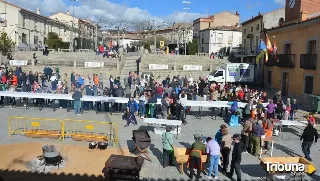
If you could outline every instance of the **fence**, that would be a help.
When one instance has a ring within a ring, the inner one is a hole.
[[[115,145],[118,141],[118,127],[115,123],[105,122],[94,121],[80,120],[76,120],[66,119],[68,120],[64,120],[65,132],[65,137],[70,137],[74,140],[81,141],[94,141],[99,142],[110,141]]]
[[[60,141],[66,138],[71,138],[78,141],[90,141],[103,142],[107,141],[112,143],[115,146],[116,143],[118,143],[118,125],[114,123],[108,122],[104,122],[85,120],[77,120],[67,119],[63,120],[46,118],[40,118],[18,117],[8,117],[8,128],[9,138],[16,134],[22,135],[30,137],[41,138],[52,138],[57,139]]]
[[[40,137],[55,138],[61,140],[64,138],[64,125],[63,121],[57,119],[43,118],[38,118],[18,117],[9,117],[8,120],[8,129],[9,137],[10,137],[15,134],[26,135],[24,136],[35,137]]]

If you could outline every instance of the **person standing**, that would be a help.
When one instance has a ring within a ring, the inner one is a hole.
[[[223,172],[227,173],[227,169],[229,164],[229,157],[231,149],[232,141],[232,137],[229,133],[228,135],[228,129],[226,128],[222,130],[222,141],[220,146],[221,150],[222,160],[222,166]]]
[[[194,169],[196,165],[197,171],[196,180],[198,180],[202,177],[200,177],[202,164],[201,159],[201,155],[205,153],[206,149],[204,144],[203,143],[203,137],[199,137],[192,145],[191,149],[190,160],[190,178],[192,181],[194,174]]]
[[[302,150],[304,154],[306,159],[310,161],[312,161],[311,157],[310,156],[310,150],[313,143],[316,144],[318,139],[318,135],[317,130],[316,130],[311,122],[308,122],[308,124],[306,128],[304,129],[303,133],[300,138],[300,140],[304,140],[302,142]]]
[[[133,98],[134,97],[130,97],[127,105],[127,110],[126,114],[127,118],[126,117],[127,121],[127,124],[123,127],[128,127],[131,121],[133,121],[133,124],[136,125],[137,125],[137,121],[135,115],[137,115],[138,108],[138,104],[137,103]]]
[[[162,136],[163,155],[163,168],[167,167],[168,166],[174,166],[173,161],[173,136],[171,132],[172,131],[172,127],[168,126],[166,128],[166,132],[163,133]]]
[[[261,136],[263,136],[265,134],[262,126],[262,121],[260,120],[258,121],[252,125],[252,129],[251,146],[251,153],[255,156],[259,156],[260,149],[261,145]]]
[[[252,123],[251,119],[247,119],[243,125],[243,128],[241,132],[241,140],[244,145],[244,149],[245,149],[244,151],[246,154],[249,149],[249,134],[251,133],[252,129]]]
[[[241,181],[241,174],[240,165],[242,157],[242,153],[244,149],[243,143],[241,142],[240,141],[240,135],[236,134],[232,137],[234,144],[234,145],[232,153],[231,167],[230,171],[227,175],[230,177],[228,178],[232,178],[234,173],[235,172],[237,176],[237,181]]]
[[[218,166],[220,158],[220,147],[217,141],[211,139],[213,138],[210,137],[208,138],[207,139],[206,152],[210,158],[210,163],[208,175],[206,176],[209,180],[213,178],[211,176],[212,174],[213,169],[214,171],[214,179],[218,179]]]
[[[167,94],[164,94],[166,95],[162,98],[161,103],[161,110],[163,119],[168,119],[168,110],[170,106],[169,104],[169,100]]]
[[[82,95],[78,88],[76,88],[74,94],[73,93],[72,97],[74,101],[74,104],[75,114],[80,115],[81,104],[81,100],[80,100],[82,97]]]

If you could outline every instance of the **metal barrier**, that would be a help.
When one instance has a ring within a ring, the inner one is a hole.
[[[39,118],[19,117],[9,117],[8,120],[8,131],[9,137],[10,137],[15,134],[26,135],[24,136],[34,137],[38,137],[55,138],[60,140],[64,139],[64,122],[60,120],[56,119],[44,118]]]
[[[118,144],[118,125],[114,123],[108,122],[93,121],[83,120],[77,120],[67,119],[65,120],[64,121],[64,128],[65,132],[64,136],[66,137],[70,137],[74,140],[81,141],[94,141],[98,142],[103,141],[108,141],[113,143],[113,147],[117,142]]]

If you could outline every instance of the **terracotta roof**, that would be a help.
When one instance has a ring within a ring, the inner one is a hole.
[[[266,31],[278,30],[279,29],[288,27],[298,25],[300,25],[314,20],[318,20],[319,19],[320,21],[320,16],[318,16],[316,17],[310,18],[300,22],[293,23],[278,27],[275,27],[270,29],[266,29]]]

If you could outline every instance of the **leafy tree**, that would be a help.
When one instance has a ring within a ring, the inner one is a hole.
[[[198,53],[198,41],[197,39],[193,39],[191,43],[190,41],[187,45],[187,54],[190,55],[196,55],[194,54]]]
[[[16,43],[12,41],[10,37],[8,37],[7,33],[3,31],[2,33],[1,31],[0,38],[0,50],[3,56],[7,56],[8,59],[12,59],[12,52],[15,44]]]
[[[70,44],[69,42],[63,42],[59,37],[57,33],[53,32],[49,32],[48,34],[48,38],[46,42],[46,45],[47,43],[49,49],[53,49],[58,50],[58,48],[64,49],[68,49]]]

